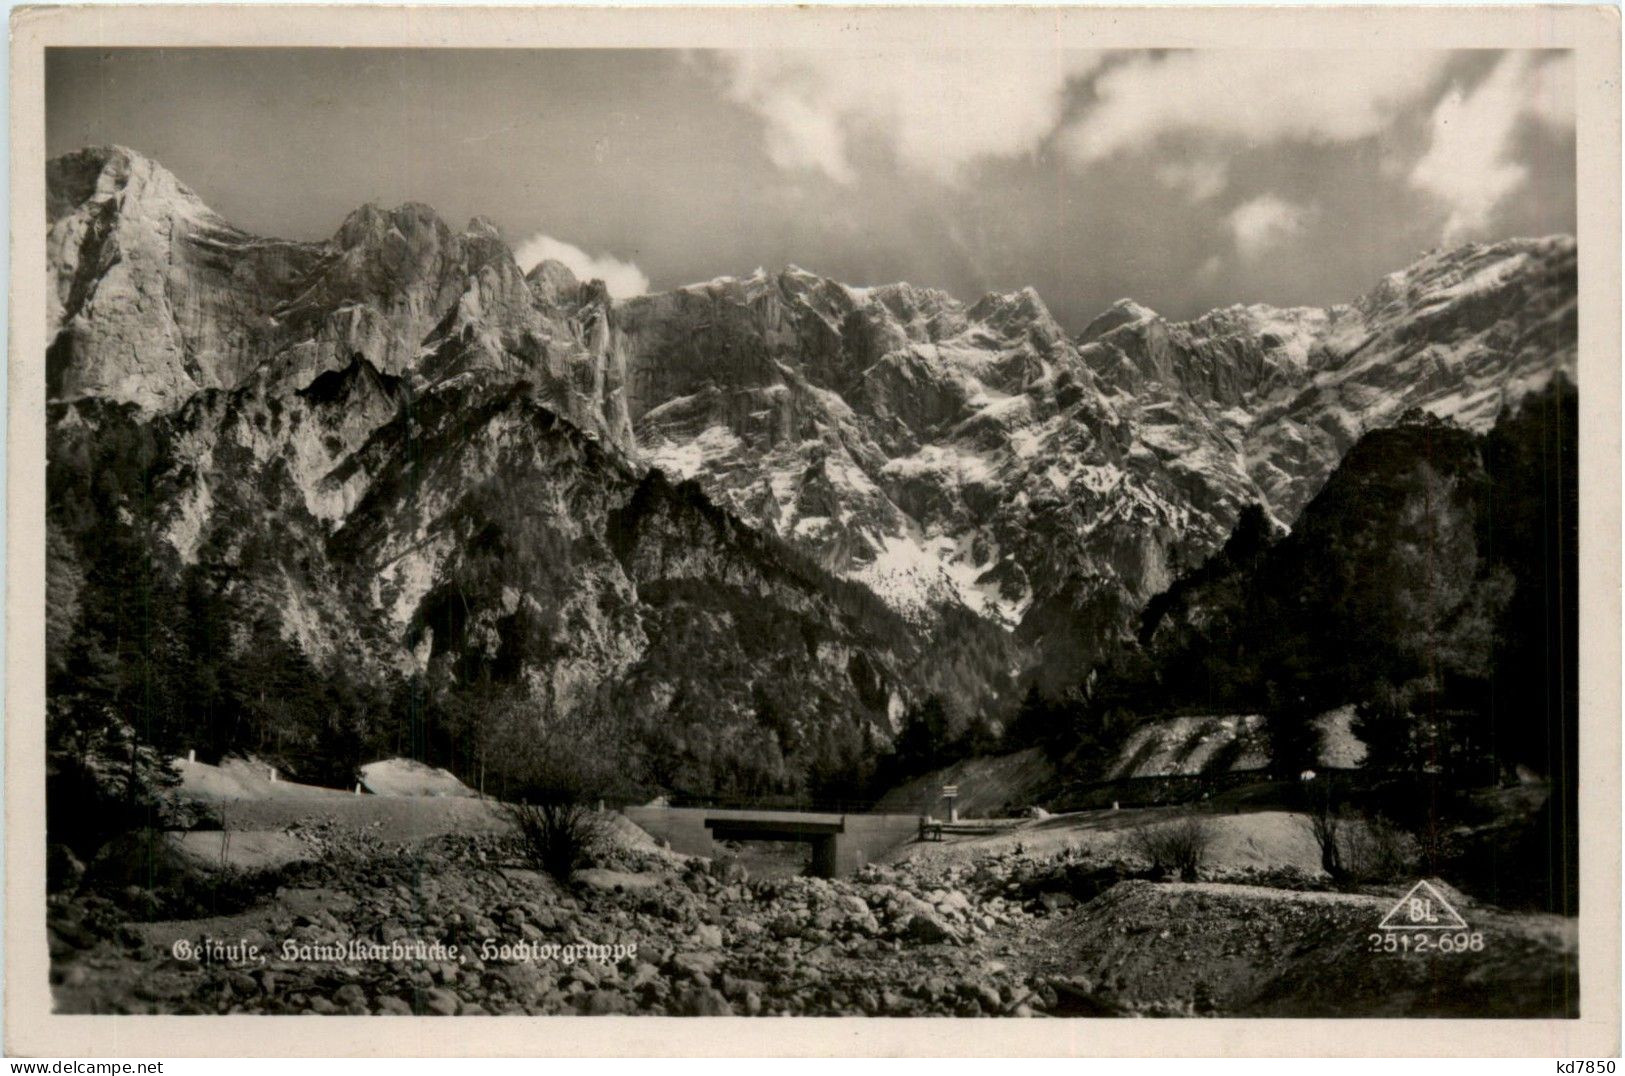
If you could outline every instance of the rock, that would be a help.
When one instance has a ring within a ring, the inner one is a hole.
[[[51,951],[52,956],[60,958],[71,954],[75,951],[94,947],[98,940],[94,932],[81,923],[62,920],[55,920],[50,923]]]
[[[904,932],[906,937],[912,940],[929,944],[953,941],[957,939],[955,932],[936,914],[929,912],[921,912],[910,916]]]
[[[443,988],[432,988],[424,993],[423,1005],[426,1011],[433,1014],[449,1016],[456,1015],[461,1006],[460,1000],[455,993]]]
[[[692,1016],[726,1016],[733,1015],[732,1008],[722,993],[713,988],[690,985],[680,990],[674,1000],[676,1010],[679,1015]]]
[[[577,1009],[585,1015],[605,1015],[622,1014],[630,1011],[627,999],[617,991],[604,989],[591,990],[577,999]]]
[[[66,844],[54,843],[47,847],[46,864],[47,887],[49,892],[69,891],[77,889],[84,877],[86,870],[85,865]]]
[[[974,984],[973,995],[981,1005],[984,1011],[995,1014],[1003,1012],[1004,1002],[998,990],[990,984],[984,983]]]
[[[360,985],[355,983],[346,983],[338,988],[334,993],[333,998],[334,1003],[346,1009],[354,1009],[358,1007],[366,1010],[367,1004],[367,998],[366,993]]]
[[[732,1002],[752,993],[760,993],[766,989],[764,984],[755,980],[744,979],[728,974],[723,974],[717,985],[726,997]]]
[[[720,948],[723,944],[723,933],[721,927],[711,924],[702,924],[695,930],[694,939],[696,944],[705,948]]]
[[[872,915],[870,907],[864,899],[856,893],[844,892],[837,895],[837,906],[849,916],[858,917],[868,917]]]
[[[1073,907],[1077,902],[1070,894],[1063,892],[1045,892],[1040,894],[1039,900],[1045,910],[1052,913]]]
[[[712,861],[711,872],[713,877],[725,885],[743,884],[748,883],[750,876],[748,870],[742,862],[736,857],[729,856]]]
[[[655,889],[664,882],[664,876],[657,874],[634,873],[597,868],[577,870],[572,877],[572,883],[587,889],[602,892],[613,892],[618,890],[626,892],[639,892]]]
[[[378,998],[374,1004],[374,1011],[381,1015],[401,1015],[408,1016],[413,1015],[413,1010],[410,1004],[400,998],[386,995]]]
[[[160,912],[161,904],[156,894],[150,889],[136,885],[129,885],[121,891],[122,904],[135,919],[148,920],[156,918]]]
[[[675,971],[692,977],[701,975],[712,976],[723,961],[723,954],[716,952],[683,951],[670,958],[670,965]]]

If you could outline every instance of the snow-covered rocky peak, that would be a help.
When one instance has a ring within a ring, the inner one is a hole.
[[[334,244],[342,249],[379,245],[394,239],[422,236],[437,243],[448,243],[453,233],[431,206],[408,202],[388,211],[371,202],[350,213],[334,237]]]
[[[910,284],[847,288],[798,269],[645,297],[617,307],[633,382],[638,446],[651,463],[700,483],[730,508],[865,582],[911,617],[954,602],[1044,638],[1120,630],[1140,603],[1221,541],[1246,503],[1258,503],[1287,526],[1359,434],[1417,405],[1481,428],[1507,403],[1573,364],[1573,241],[1512,241],[1436,255],[1390,277],[1364,299],[1323,308],[1227,307],[1187,322],[1170,322],[1133,300],[1119,300],[1071,341],[1031,289],[985,297],[971,306]]]
[[[583,286],[572,270],[563,263],[554,259],[543,259],[526,274],[526,280],[533,295],[539,302],[556,309],[573,308],[580,302]]]
[[[1092,320],[1080,335],[1079,340],[1084,343],[1094,340],[1123,326],[1149,321],[1158,317],[1155,311],[1130,298],[1123,298],[1116,301],[1103,312]]]
[[[1499,291],[1520,275],[1533,271],[1559,271],[1575,257],[1575,242],[1571,236],[1558,235],[1538,238],[1511,239],[1495,243],[1476,243],[1430,251],[1409,267],[1390,274],[1356,304],[1371,318],[1407,317],[1416,312]]]
[[[51,224],[72,213],[85,211],[143,217],[155,222],[179,220],[197,224],[221,225],[225,224],[190,188],[157,162],[123,146],[113,145],[87,148],[53,159],[47,163],[47,219]]]
[[[315,246],[256,239],[228,225],[173,175],[153,161],[120,147],[103,147],[56,158],[47,165],[48,255],[51,285],[48,295],[48,331],[53,339],[47,358],[48,393],[53,397],[101,396],[134,403],[159,412],[177,406],[197,390],[234,384],[262,361],[275,330],[271,312],[290,286],[319,256]]]

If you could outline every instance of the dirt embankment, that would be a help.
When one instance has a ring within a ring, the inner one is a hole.
[[[1185,816],[1185,812],[1169,807],[1077,812],[1008,824],[995,833],[972,838],[910,844],[893,852],[888,862],[908,861],[923,866],[965,865],[1010,852],[1048,858],[1071,854],[1107,861],[1134,857],[1133,834],[1141,828],[1161,825]],[[1284,810],[1205,815],[1213,837],[1205,861],[1209,873],[1225,876],[1272,870],[1289,870],[1312,876],[1320,874],[1320,853],[1302,815]]]
[[[246,840],[234,834],[283,834],[322,819],[350,831],[365,831],[382,841],[418,841],[445,834],[496,832],[506,827],[492,801],[479,799],[443,771],[397,765],[400,759],[378,764],[375,771],[385,794],[362,794],[269,778],[269,767],[239,760],[228,760],[219,766],[176,759],[174,765],[181,778],[180,794],[202,805],[223,830],[235,835],[224,840],[216,830],[186,836],[200,854],[224,854],[228,863],[253,868],[264,864],[233,860],[234,848],[245,853],[255,843],[277,843],[268,837]]]
[[[943,817],[946,812],[940,789],[946,784],[958,787],[957,806],[961,817],[974,818],[996,817],[1009,811],[1037,803],[1040,795],[1055,779],[1055,769],[1041,748],[1030,748],[1011,754],[970,758],[915,779],[889,791],[874,808],[877,813],[916,813]]]
[[[1578,988],[1575,922],[1558,917],[1508,914],[1467,905],[1459,909],[1467,919],[1467,930],[1399,932],[1392,945],[1379,924],[1406,891],[1378,894],[1289,891],[1266,887],[1214,884],[1160,884],[1130,880],[1117,885],[1068,918],[1046,923],[1039,933],[1049,953],[1038,965],[1071,984],[1072,992],[1121,1009],[1153,1015],[1359,1016],[1364,1017],[1437,1016],[1471,1017],[1570,1016],[1577,1014]]]
[[[1124,742],[1104,770],[1111,780],[1151,782],[1168,779],[1226,776],[1244,780],[1267,769],[1269,758],[1263,718],[1257,715],[1220,714],[1207,716],[1172,716],[1144,721]],[[1035,805],[1053,806],[1068,799],[1056,767],[1041,747],[1005,754],[969,758],[921,776],[888,791],[875,810],[940,815],[946,810],[940,793],[943,785],[957,785],[959,813],[965,818],[993,818]],[[1353,733],[1354,707],[1345,706],[1321,714],[1313,720],[1320,766],[1343,770],[1359,766],[1365,757],[1365,746]]]

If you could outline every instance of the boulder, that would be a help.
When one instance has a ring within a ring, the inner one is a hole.
[[[713,988],[690,985],[680,990],[674,999],[674,1009],[678,1015],[691,1016],[728,1016],[733,1015],[732,1007],[721,992]]]
[[[426,1012],[437,1015],[456,1015],[461,1006],[460,1000],[456,994],[449,990],[436,987],[425,992],[423,1003]]]
[[[1077,902],[1070,894],[1063,892],[1045,892],[1040,894],[1039,900],[1045,910],[1052,913],[1073,907]]]
[[[903,931],[904,936],[914,941],[930,944],[955,941],[957,937],[956,932],[936,913],[928,911],[921,911],[910,916]]]
[[[77,889],[86,872],[85,865],[66,844],[54,843],[47,847],[46,875],[48,892],[69,891]]]
[[[650,873],[635,873],[598,868],[578,870],[571,878],[573,883],[584,888],[601,892],[622,892],[645,891],[657,888],[664,882],[666,876]]]
[[[578,997],[575,1006],[583,1015],[610,1015],[627,1013],[630,1008],[628,999],[617,991],[605,989],[596,989]]]
[[[704,976],[708,977],[714,974],[723,961],[722,953],[713,951],[682,951],[672,957],[669,963],[673,970],[691,977]]]

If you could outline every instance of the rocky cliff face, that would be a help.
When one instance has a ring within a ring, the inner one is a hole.
[[[903,613],[926,623],[943,604],[959,604],[1012,627],[1039,647],[1055,677],[1078,677],[1147,599],[1215,548],[1250,502],[1287,526],[1359,435],[1417,406],[1481,432],[1501,411],[1575,363],[1575,247],[1566,237],[1434,252],[1350,305],[1319,309],[1234,307],[1175,324],[1128,300],[1116,305],[1069,339],[1031,289],[969,304],[907,285],[855,290],[798,270],[720,281],[624,303],[615,313],[632,383],[631,408],[639,447],[650,463],[697,481],[729,508],[870,585]]]
[[[209,567],[309,656],[397,677],[438,671],[460,684],[486,677],[523,686],[545,715],[611,708],[660,755],[715,773],[724,754],[768,782],[882,746],[909,700],[940,691],[974,712],[1035,664],[1052,683],[1075,682],[1175,574],[1215,548],[1249,502],[1288,525],[1360,433],[1416,405],[1482,430],[1502,408],[1575,363],[1575,253],[1572,239],[1517,241],[1430,255],[1353,304],[1321,310],[1236,307],[1178,324],[1124,301],[1072,338],[1030,289],[967,303],[909,284],[854,289],[798,269],[715,281],[619,303],[554,262],[523,273],[494,227],[477,219],[457,233],[424,206],[358,209],[323,243],[254,238],[222,220],[162,167],[127,150],[103,147],[49,164],[51,480],[69,492],[97,452],[128,441],[152,452],[137,494],[117,490],[102,505],[180,570]],[[71,545],[98,532],[80,517],[55,520]]]

